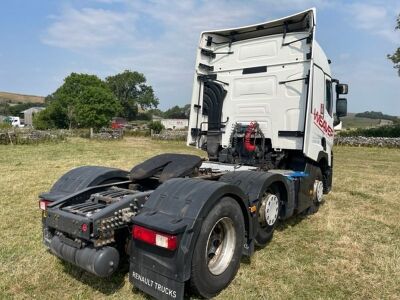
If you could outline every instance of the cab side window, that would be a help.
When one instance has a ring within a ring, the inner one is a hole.
[[[331,117],[332,115],[333,108],[332,93],[332,83],[330,80],[326,80],[326,85],[325,92],[326,90],[325,101],[325,107]]]

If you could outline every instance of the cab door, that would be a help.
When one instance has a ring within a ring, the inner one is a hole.
[[[333,113],[333,95],[332,80],[329,76],[325,74],[325,92],[324,115],[324,120],[326,123],[322,129],[323,130],[326,143],[326,147],[325,147],[324,151],[329,153],[330,155],[333,144],[334,133],[333,128],[333,120],[334,122]]]
[[[313,72],[310,102],[309,104],[307,126],[305,143],[304,144],[304,152],[306,156],[316,161],[317,161],[321,151],[326,153],[329,160],[333,141],[333,110],[332,87],[332,81],[330,76],[324,72],[322,68],[314,64],[312,67]]]

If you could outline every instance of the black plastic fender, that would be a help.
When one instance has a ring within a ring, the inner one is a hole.
[[[246,230],[251,226],[248,201],[246,196],[239,187],[223,182],[186,178],[169,179],[153,192],[138,215],[133,218],[133,223],[142,226],[158,231],[178,236],[179,246],[174,252],[155,246],[149,245],[137,240],[132,241],[130,256],[130,279],[134,284],[157,298],[165,296],[156,291],[146,283],[155,282],[162,286],[168,285],[169,289],[173,289],[180,296],[183,291],[184,282],[190,278],[193,249],[201,228],[202,221],[218,200],[225,196],[229,196],[237,201],[243,210]],[[148,281],[143,282],[144,278]]]
[[[256,171],[237,171],[235,172],[230,172],[222,176],[219,180],[239,187],[248,197],[251,206],[256,204],[261,199],[263,191],[264,191],[270,186],[278,183],[279,187],[283,187],[283,190],[280,190],[282,203],[282,208],[280,218],[284,220],[287,219],[293,215],[295,207],[295,186],[293,182],[285,176],[279,173]],[[253,219],[254,222],[258,222],[256,215]],[[251,232],[248,236],[253,236],[256,232]],[[257,228],[254,224],[253,228]]]
[[[317,172],[321,169],[313,162],[307,162],[305,166],[304,171],[308,175],[304,177],[300,178],[300,181],[298,191],[298,203],[296,209],[297,213],[301,213],[313,205],[313,201],[314,201],[312,192],[314,187],[314,182],[317,176]]]
[[[59,178],[52,187],[49,192],[43,193],[38,197],[52,201],[56,201],[68,195],[92,186],[113,182],[128,180],[128,172],[120,169],[98,166],[83,166],[81,167],[75,168],[69,171]]]
[[[319,164],[321,160],[324,159],[325,159],[325,160],[329,167],[329,163],[330,163],[328,159],[328,153],[324,152],[325,151],[320,151],[318,154],[317,161]]]
[[[331,158],[330,162],[328,159],[328,155],[326,152],[320,151],[318,155],[317,161],[323,175],[324,187],[324,194],[328,194],[330,191],[332,186],[333,170],[333,153],[331,150]],[[325,160],[324,161],[324,162],[321,161]]]

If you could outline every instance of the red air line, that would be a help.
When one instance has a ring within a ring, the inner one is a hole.
[[[254,152],[256,148],[256,145],[251,143],[251,135],[256,132],[257,124],[256,122],[251,122],[248,126],[245,133],[244,144],[246,150],[250,152]]]

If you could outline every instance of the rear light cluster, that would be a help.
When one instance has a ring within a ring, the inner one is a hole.
[[[88,229],[88,225],[85,223],[84,222],[81,226],[81,231],[85,233],[85,231],[86,233]]]
[[[167,249],[172,251],[176,249],[177,247],[177,238],[176,236],[158,232],[141,226],[135,225],[134,225],[132,233],[133,238],[142,241],[151,245],[153,245]]]
[[[47,207],[51,202],[51,201],[43,199],[40,199],[39,202],[39,208],[44,211],[46,211]]]

